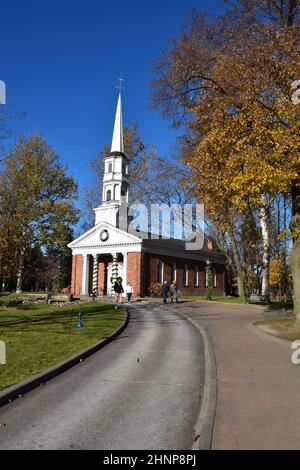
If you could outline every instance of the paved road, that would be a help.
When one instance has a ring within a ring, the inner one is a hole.
[[[188,302],[174,306],[204,326],[210,332],[216,356],[218,385],[218,398],[213,437],[213,449],[300,449],[300,435],[299,431],[300,415],[300,367],[294,366],[290,360],[292,352],[291,343],[271,336],[257,329],[252,322],[269,317],[283,316],[282,312],[270,312],[261,306],[228,304],[213,302]]]
[[[202,338],[197,329],[174,312],[159,307],[136,305],[131,308],[131,320],[128,327],[119,338],[100,351],[72,369],[10,404],[0,409],[0,423],[6,423],[6,427],[0,427],[0,449],[191,449],[194,437],[194,427],[199,411],[204,372]]]

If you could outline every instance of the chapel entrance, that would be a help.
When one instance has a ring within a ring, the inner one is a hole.
[[[98,295],[111,295],[111,290],[112,286],[111,281],[113,273],[113,255],[99,255],[98,268]],[[124,286],[123,260],[123,255],[119,254],[117,257],[118,275],[122,278],[123,288]],[[126,278],[126,272],[125,275]]]

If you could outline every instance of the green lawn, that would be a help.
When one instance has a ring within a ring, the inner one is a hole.
[[[285,302],[286,301],[280,301],[274,300],[276,301],[271,301],[270,305],[268,307],[272,310],[283,310],[281,309],[288,310],[293,310],[293,302],[289,301]]]
[[[289,310],[293,310],[293,302],[287,302],[274,300],[269,303],[265,305],[260,303],[251,302],[251,305],[263,305],[268,308],[272,310],[282,310],[280,309]],[[238,297],[215,296],[212,296],[212,301],[240,304],[245,304],[245,302]],[[184,300],[197,301],[207,301],[206,295],[185,295],[180,298]]]
[[[241,298],[236,297],[216,296],[212,296],[212,301],[216,301],[232,303],[244,304],[245,302],[240,299]],[[184,300],[199,301],[205,301],[207,300],[206,295],[185,295],[180,298]]]
[[[61,307],[40,303],[26,305],[25,309],[0,307],[0,339],[6,343],[6,365],[0,365],[0,390],[20,381],[57,363],[96,342],[116,329],[122,322],[125,314],[123,310],[116,311],[113,305],[95,302],[88,302]],[[83,313],[84,328],[76,328],[78,311]]]
[[[296,325],[294,318],[277,318],[273,319],[259,321],[255,323],[255,327],[256,326],[266,332],[273,335],[289,341],[300,340],[300,325]]]

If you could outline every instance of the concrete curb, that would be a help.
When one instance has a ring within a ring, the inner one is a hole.
[[[121,334],[128,325],[130,314],[128,310],[126,310],[126,316],[122,324],[111,334],[98,342],[63,361],[59,363],[12,386],[7,388],[0,392],[0,407],[16,399],[21,397],[26,393],[41,385],[53,378],[66,371],[83,360],[101,349]]]
[[[188,321],[199,330],[203,338],[204,344],[205,373],[204,382],[203,393],[200,410],[195,427],[195,435],[197,439],[193,442],[192,450],[211,450],[213,433],[217,402],[217,368],[213,345],[211,338],[207,330],[197,322],[178,310],[168,306],[167,308],[177,313]]]

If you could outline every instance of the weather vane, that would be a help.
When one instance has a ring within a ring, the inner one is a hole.
[[[121,94],[122,90],[123,90],[126,88],[122,86],[122,82],[126,81],[122,78],[119,78],[119,84],[116,88],[118,89],[120,94]]]

